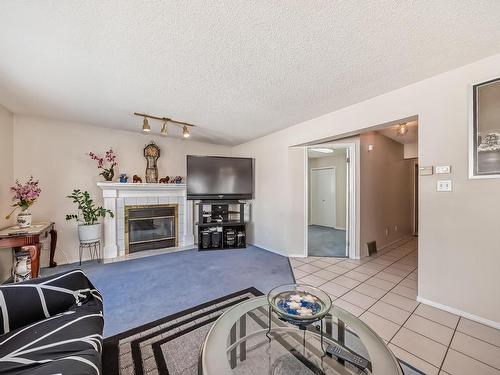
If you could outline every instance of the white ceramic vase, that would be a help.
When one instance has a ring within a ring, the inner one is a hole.
[[[31,226],[32,222],[32,217],[31,213],[25,212],[27,211],[23,211],[17,215],[17,225],[21,228],[28,228]]]
[[[14,283],[19,282],[27,280],[31,278],[30,276],[31,270],[31,262],[29,257],[27,256],[22,256],[18,258],[17,259],[14,265],[13,269]]]
[[[100,239],[101,235],[101,224],[96,224],[88,225],[82,224],[78,225],[78,231],[79,239],[81,243],[85,243],[94,242]]]

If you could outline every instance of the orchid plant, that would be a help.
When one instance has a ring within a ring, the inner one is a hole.
[[[12,205],[14,208],[5,218],[8,220],[15,211],[19,208],[23,211],[26,211],[36,200],[40,196],[41,190],[38,185],[40,181],[34,179],[32,175],[26,183],[22,184],[17,179],[14,186],[9,189],[14,193],[13,200],[16,202]]]
[[[114,168],[117,164],[116,157],[113,150],[110,149],[106,152],[104,157],[99,156],[92,152],[87,153],[91,159],[96,161],[98,169],[100,169],[103,171],[98,175],[102,175],[106,181],[112,181],[114,174]]]

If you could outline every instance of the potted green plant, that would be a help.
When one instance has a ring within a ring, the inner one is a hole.
[[[87,191],[82,191],[76,188],[71,195],[66,197],[69,198],[78,206],[78,214],[66,214],[66,220],[76,220],[78,223],[78,231],[80,242],[92,242],[100,239],[101,229],[101,225],[99,222],[99,218],[103,218],[107,215],[114,217],[113,212],[100,206],[96,207],[90,195]]]

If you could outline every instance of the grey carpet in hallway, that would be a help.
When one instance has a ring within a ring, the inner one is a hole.
[[[308,230],[308,256],[327,256],[342,257],[346,256],[346,230],[340,230],[329,227],[314,225],[309,225]]]

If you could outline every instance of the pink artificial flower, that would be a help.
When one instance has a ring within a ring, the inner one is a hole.
[[[41,191],[38,185],[39,181],[33,179],[32,175],[29,180],[23,185],[16,179],[15,185],[10,188],[14,195],[13,200],[17,201],[13,206],[19,206],[26,209],[33,204],[40,195]]]

